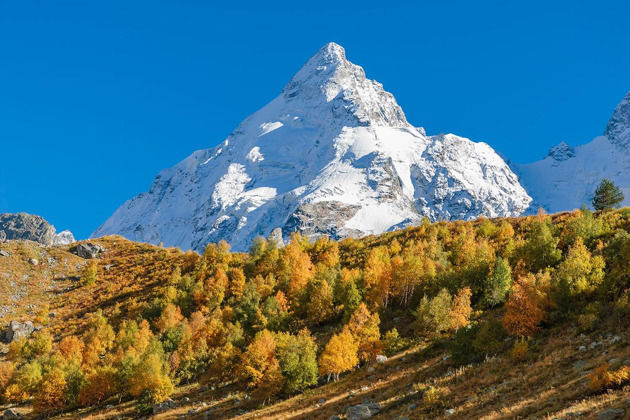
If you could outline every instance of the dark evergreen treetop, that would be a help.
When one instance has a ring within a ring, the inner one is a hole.
[[[593,206],[596,210],[606,210],[619,207],[620,203],[624,200],[624,195],[620,188],[611,181],[605,178],[604,178],[595,191],[595,194],[592,202]]]

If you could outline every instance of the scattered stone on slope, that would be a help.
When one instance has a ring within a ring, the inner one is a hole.
[[[375,359],[376,362],[380,364],[386,363],[388,359],[387,356],[383,355],[377,355]]]
[[[600,420],[611,420],[620,419],[624,418],[625,414],[625,410],[623,409],[608,409],[599,413],[598,412],[597,419]]]
[[[19,418],[19,414],[12,409],[8,408],[10,409],[5,410],[1,418],[3,420],[17,419]]]
[[[6,341],[11,342],[17,340],[21,338],[26,338],[30,336],[35,329],[34,324],[30,321],[23,322],[15,321],[11,321],[9,324],[8,329],[6,333]]]
[[[380,403],[368,403],[366,404],[361,404],[349,407],[346,411],[346,418],[349,420],[366,420],[379,413],[381,409]]]
[[[0,250],[0,257],[9,257],[11,254],[9,252],[2,250]]]
[[[153,413],[154,415],[165,412],[176,407],[177,405],[172,399],[168,398],[167,399],[160,403],[154,405],[153,408]]]

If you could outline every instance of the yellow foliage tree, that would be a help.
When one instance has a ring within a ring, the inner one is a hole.
[[[104,401],[108,398],[116,394],[116,370],[112,367],[106,366],[95,369],[87,378],[86,384],[81,390],[79,397],[79,403],[84,406],[88,406],[98,404]]]
[[[162,360],[158,354],[153,353],[143,357],[133,371],[129,381],[129,391],[132,396],[136,397],[147,391],[153,403],[158,403],[169,397],[173,391],[174,387],[168,375],[167,367],[166,363]]]
[[[458,291],[458,293],[454,296],[451,308],[451,328],[455,330],[468,325],[472,311],[471,304],[471,299],[472,293],[469,287],[464,287]]]
[[[169,303],[164,309],[162,313],[158,319],[154,323],[154,324],[158,331],[162,333],[169,329],[174,327],[178,325],[183,319],[180,308],[171,303]]]
[[[351,333],[358,348],[358,356],[360,361],[368,361],[373,359],[380,351],[382,347],[380,340],[380,328],[379,330],[380,318],[378,313],[370,313],[366,305],[361,303],[351,317],[348,324],[348,330]]]
[[[330,286],[327,281],[322,279],[322,280],[311,282],[309,298],[307,305],[307,320],[309,324],[315,326],[330,319],[333,314],[333,290]]]
[[[322,376],[328,375],[328,382],[332,377],[337,382],[341,373],[352,370],[359,363],[358,354],[358,348],[353,336],[346,326],[339,334],[332,336],[325,348],[319,359],[319,374]]]
[[[277,361],[275,354],[275,340],[273,334],[266,329],[256,334],[255,338],[249,345],[242,358],[242,373],[248,387],[255,388],[261,385],[266,373]]]
[[[33,400],[33,407],[36,412],[56,411],[64,408],[66,401],[65,389],[66,387],[66,380],[64,372],[59,368],[56,367],[44,375]]]

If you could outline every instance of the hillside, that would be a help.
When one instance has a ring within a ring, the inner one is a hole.
[[[10,241],[0,245],[0,326],[13,321],[32,321],[37,330],[27,338],[0,345],[0,386],[3,405],[32,418],[40,414],[63,418],[139,417],[163,409],[155,418],[174,418],[184,415],[201,418],[352,418],[352,411],[373,409],[372,418],[567,418],[579,412],[583,418],[624,418],[630,411],[625,403],[630,396],[629,300],[630,260],[630,209],[595,214],[585,211],[519,218],[430,223],[377,236],[333,242],[322,238],[313,244],[296,235],[284,249],[262,239],[255,240],[249,253],[230,253],[225,244],[208,246],[203,255],[129,241],[115,235],[91,241],[94,259],[74,255],[86,242],[49,248],[30,241]],[[176,406],[158,405],[170,396]]]

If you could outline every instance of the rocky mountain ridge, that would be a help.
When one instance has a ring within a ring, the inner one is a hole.
[[[67,230],[57,233],[55,227],[46,221],[43,217],[24,213],[6,213],[0,215],[0,242],[11,240],[30,240],[46,246],[65,245],[74,242],[75,240],[71,232]]]

